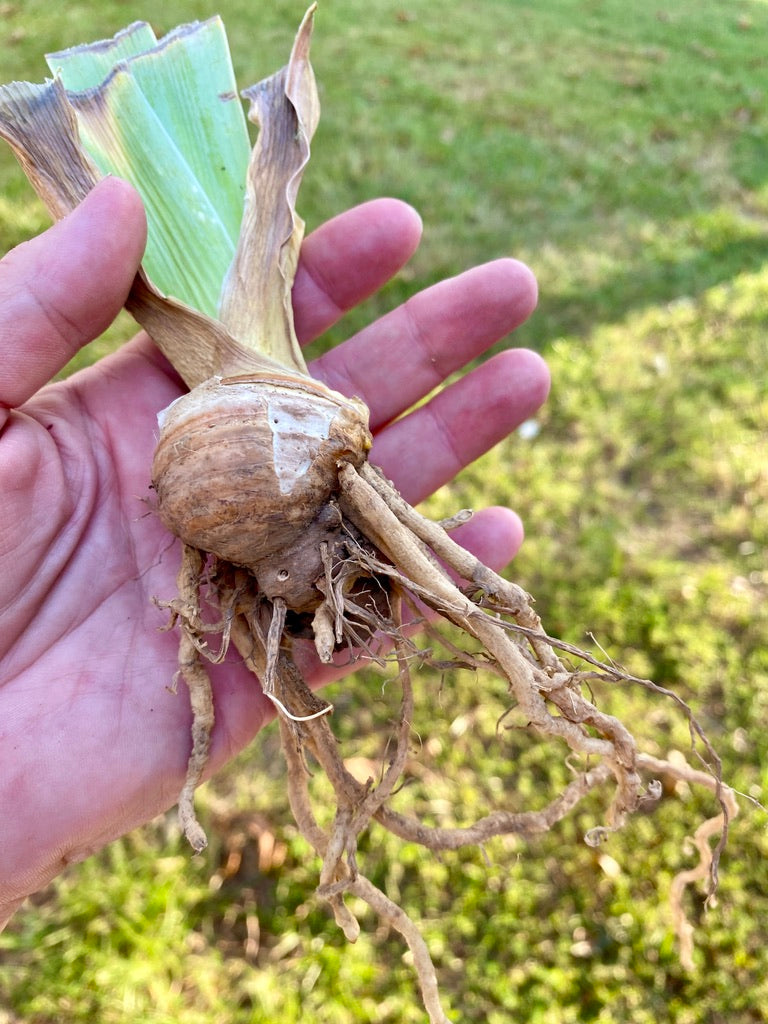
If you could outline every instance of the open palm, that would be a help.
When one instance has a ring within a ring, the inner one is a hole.
[[[128,185],[112,178],[102,183],[74,214],[0,261],[0,922],[65,866],[174,804],[183,780],[189,748],[190,713],[185,695],[168,692],[176,668],[177,636],[162,630],[166,616],[150,600],[174,595],[178,547],[153,514],[148,483],[158,412],[183,391],[178,377],[144,334],[92,367],[60,383],[45,385],[78,348],[102,332],[122,306],[143,250],[145,227],[140,201]],[[314,364],[312,373],[340,391],[361,396],[369,404],[375,440],[372,460],[388,472],[409,502],[420,501],[529,416],[545,397],[549,379],[543,362],[530,351],[512,350],[493,358],[403,418],[397,418],[445,379],[523,321],[535,304],[535,285],[526,267],[509,260],[493,262],[423,292]],[[377,200],[338,216],[306,239],[294,290],[297,331],[308,342],[390,278],[408,259],[418,243],[420,224],[412,209],[394,200]],[[251,739],[271,713],[254,680],[232,657],[212,671],[217,713],[211,769],[218,767]],[[512,512],[493,508],[464,527],[459,539],[495,568],[504,565],[522,541],[521,525]]]

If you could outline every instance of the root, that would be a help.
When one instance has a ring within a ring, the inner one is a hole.
[[[670,892],[670,906],[674,930],[677,936],[681,964],[686,971],[693,972],[695,968],[693,957],[694,947],[694,930],[685,913],[683,902],[686,889],[694,883],[709,880],[707,902],[711,902],[716,892],[719,860],[727,833],[728,822],[738,815],[738,806],[734,791],[726,786],[721,784],[708,773],[697,771],[686,764],[677,764],[641,753],[639,760],[646,769],[680,781],[710,789],[718,795],[722,808],[721,813],[702,822],[696,830],[692,842],[699,856],[699,862],[692,868],[678,873],[672,880]],[[719,837],[714,852],[710,845],[710,838]]]
[[[194,809],[194,793],[201,780],[208,759],[215,716],[212,692],[209,676],[201,660],[201,654],[206,648],[200,637],[208,630],[201,618],[198,594],[204,566],[204,558],[197,550],[184,545],[181,565],[177,579],[179,599],[167,604],[171,611],[170,628],[179,618],[182,625],[179,648],[179,668],[173,683],[174,692],[179,675],[183,678],[188,688],[192,713],[192,749],[188,761],[186,778],[178,802],[179,820],[185,835],[195,852],[200,853],[207,845],[206,836],[196,817]],[[228,641],[228,625],[222,641],[222,651]],[[213,628],[223,633],[223,623],[218,623]],[[219,660],[218,653],[210,660]]]
[[[402,772],[407,754],[413,701],[407,662],[400,658],[400,676],[403,694],[396,750],[378,787],[362,786],[345,769],[334,738],[325,720],[299,723],[280,718],[281,735],[288,768],[288,790],[291,809],[302,833],[323,860],[317,895],[329,903],[337,923],[349,941],[356,941],[360,926],[343,900],[345,895],[355,896],[364,901],[385,922],[401,934],[410,949],[424,1004],[431,1024],[449,1024],[441,1005],[436,972],[427,946],[416,925],[406,913],[358,871],[355,855],[357,838],[374,816],[378,817]],[[313,813],[308,786],[308,773],[302,755],[304,749],[311,750],[333,783],[338,803],[332,828],[328,832],[320,827]],[[283,679],[287,690],[293,687]]]
[[[179,672],[189,689],[193,713],[193,743],[179,809],[184,831],[196,851],[206,844],[191,801],[208,756],[214,712],[205,661],[218,662],[232,642],[277,711],[286,764],[289,801],[299,829],[322,860],[317,894],[326,901],[348,940],[355,941],[361,929],[345,898],[357,896],[403,936],[410,949],[431,1023],[448,1021],[439,999],[436,970],[414,922],[360,873],[356,852],[360,835],[374,823],[407,841],[435,851],[455,850],[506,834],[529,838],[548,831],[594,790],[612,784],[613,793],[603,823],[589,830],[584,841],[595,846],[624,824],[628,815],[661,796],[661,786],[647,776],[666,776],[710,789],[721,811],[701,825],[694,836],[700,862],[672,881],[671,904],[684,966],[692,966],[692,929],[682,909],[686,887],[707,878],[710,896],[717,885],[718,865],[729,823],[737,810],[733,792],[722,783],[719,760],[689,708],[678,696],[646,680],[637,679],[545,634],[526,591],[494,573],[453,541],[445,530],[467,519],[467,512],[443,524],[434,524],[410,508],[379,473],[366,464],[359,470],[344,464],[339,467],[339,492],[333,520],[342,523],[337,540],[319,545],[316,608],[308,624],[322,663],[346,647],[351,658],[395,666],[400,693],[400,712],[381,778],[362,784],[347,771],[329,717],[333,707],[309,690],[292,657],[294,623],[283,598],[266,599],[249,573],[185,547],[177,599],[164,605],[181,628]],[[462,827],[437,828],[398,812],[389,805],[407,765],[414,707],[411,667],[415,662],[488,671],[504,680],[514,708],[540,736],[562,742],[587,765],[543,809],[514,812],[500,809]],[[600,683],[635,682],[672,699],[688,718],[693,748],[706,771],[643,755],[625,724],[595,706],[590,688]],[[439,662],[415,647],[408,634],[422,617],[448,621],[478,644],[474,653],[440,638],[449,660]],[[308,758],[317,763],[334,788],[335,812],[329,826],[319,824],[310,797]],[[217,608],[215,621],[207,622],[200,608],[201,588]],[[576,670],[562,660],[561,653],[589,667]],[[209,647],[211,633],[220,636],[218,646]]]
[[[392,563],[408,573],[403,585],[417,584],[420,598],[443,617],[479,640],[506,678],[515,701],[532,727],[543,735],[560,737],[577,753],[601,757],[610,765],[619,786],[609,816],[610,827],[620,827],[627,813],[636,808],[641,791],[641,780],[635,764],[637,750],[627,730],[614,718],[600,713],[574,689],[570,672],[557,659],[524,592],[513,584],[507,584],[442,533],[430,545],[435,554],[444,558],[463,577],[495,599],[501,598],[537,635],[531,643],[533,657],[512,640],[502,624],[471,601],[426,554],[414,527],[428,535],[420,516],[415,524],[402,523],[394,510],[402,500],[394,493],[383,498],[381,491],[387,486],[368,468],[365,476],[346,466],[340,473],[343,497],[342,507],[360,531],[371,538]],[[561,713],[552,716],[546,704],[553,703]]]
[[[205,834],[196,818],[194,810],[194,793],[201,780],[209,755],[214,718],[213,698],[208,674],[187,634],[183,630],[180,645],[180,670],[188,686],[193,717],[192,732],[192,748],[188,762],[186,779],[180,795],[178,805],[180,823],[189,842],[196,853],[202,852],[208,844]]]

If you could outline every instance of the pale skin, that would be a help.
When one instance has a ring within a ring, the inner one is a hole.
[[[23,901],[66,867],[174,805],[185,777],[191,713],[182,687],[175,697],[168,689],[176,668],[178,637],[161,629],[166,618],[151,600],[174,595],[179,550],[152,512],[149,471],[156,434],[156,414],[183,391],[178,378],[144,333],[115,354],[61,383],[47,384],[77,350],[102,332],[120,310],[142,255],[146,228],[140,200],[128,185],[113,178],[102,183],[71,216],[0,260],[0,928]],[[319,359],[310,370],[333,387],[368,402],[375,439],[372,461],[382,467],[410,503],[420,501],[532,415],[546,397],[550,381],[544,362],[533,352],[510,348],[466,374],[402,420],[392,421],[525,320],[536,304],[536,287],[529,269],[512,259],[492,262],[426,290]],[[306,239],[293,293],[297,332],[308,343],[395,274],[417,248],[422,225],[411,207],[385,198],[357,207],[325,224]],[[235,653],[212,672],[217,716],[209,772],[215,771],[252,739],[273,712]],[[453,535],[489,565],[501,570],[523,541],[520,521],[510,509],[485,509]],[[310,664],[308,674],[313,686],[341,672]]]

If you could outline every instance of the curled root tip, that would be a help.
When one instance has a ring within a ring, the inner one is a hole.
[[[181,824],[186,838],[193,850],[195,854],[200,854],[207,848],[208,841],[204,831],[196,819],[191,821],[186,821],[182,820]]]
[[[355,943],[359,937],[361,931],[359,922],[346,906],[340,898],[331,904],[336,923],[342,931],[348,942]]]

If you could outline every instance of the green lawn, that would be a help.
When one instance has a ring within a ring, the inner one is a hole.
[[[689,893],[687,909],[696,926],[695,972],[680,967],[667,902],[672,876],[695,861],[685,838],[712,809],[706,798],[683,787],[596,852],[581,841],[601,809],[594,800],[545,838],[434,858],[376,831],[364,839],[360,856],[367,874],[421,919],[456,1022],[747,1024],[763,1020],[768,998],[768,816],[754,804],[768,795],[768,399],[765,382],[768,359],[768,4],[763,0],[675,0],[650,5],[623,0],[323,1],[312,50],[324,109],[300,203],[309,227],[355,202],[386,193],[410,200],[425,217],[425,241],[406,272],[326,339],[329,344],[428,283],[495,256],[513,254],[530,263],[540,281],[541,307],[514,340],[543,351],[553,371],[553,394],[531,430],[497,448],[430,503],[435,514],[466,505],[511,504],[525,517],[528,539],[514,567],[552,632],[582,645],[588,632],[618,661],[689,699],[722,755],[726,779],[744,795],[723,862],[717,903],[705,912],[701,894]],[[190,858],[170,814],[67,873],[20,912],[0,939],[0,1023],[209,1024],[410,1024],[424,1019],[402,945],[367,917],[360,942],[350,948],[312,897],[318,865],[290,822],[276,733],[269,729],[232,767],[201,791],[199,803],[212,844],[203,858]],[[458,806],[467,818],[493,803],[527,807],[564,781],[562,756],[520,732],[494,733],[498,707],[474,680],[423,675],[418,764],[401,804],[443,821]],[[0,79],[43,78],[42,52],[109,34],[148,11],[133,0],[87,0],[60,6],[45,0],[0,1]],[[216,7],[165,0],[156,29],[219,11],[228,26],[239,80],[246,85],[283,64],[303,10],[294,3],[225,0]],[[600,703],[626,716],[656,754],[688,749],[687,731],[670,704],[638,691],[601,692]],[[8,152],[0,151],[0,252],[43,228],[47,219]],[[391,713],[378,676],[363,673],[333,696],[341,735],[384,735]],[[131,331],[127,317],[82,356],[90,360]],[[371,757],[381,744],[367,738],[356,751]]]

